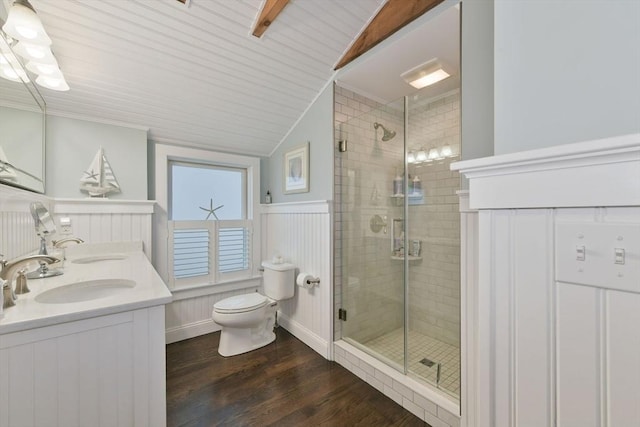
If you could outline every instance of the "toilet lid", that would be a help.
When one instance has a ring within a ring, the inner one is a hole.
[[[235,296],[224,299],[214,304],[214,311],[221,313],[236,313],[250,311],[265,305],[267,302],[267,297],[256,292],[252,293]]]

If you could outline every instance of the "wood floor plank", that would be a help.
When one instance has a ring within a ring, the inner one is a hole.
[[[270,345],[246,354],[225,358],[217,354],[219,332],[167,345],[167,426],[172,427],[236,426],[424,426],[428,425],[338,364],[326,360],[282,328],[277,328],[277,340]]]

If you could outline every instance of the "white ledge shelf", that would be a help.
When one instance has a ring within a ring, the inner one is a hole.
[[[633,134],[502,155],[453,163],[450,169],[458,170],[469,179],[470,209],[496,209],[606,206],[640,206],[640,133]]]

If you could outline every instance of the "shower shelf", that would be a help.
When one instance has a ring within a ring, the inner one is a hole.
[[[409,255],[408,258],[409,261],[422,260],[422,257],[418,256],[413,256]],[[391,258],[393,260],[404,260],[404,257],[402,256],[396,256],[392,255]]]
[[[420,205],[424,205],[424,196],[419,194],[415,194],[411,193],[413,194],[409,194],[408,199],[409,206]],[[393,194],[389,196],[393,202],[394,206],[401,206],[404,204],[405,194]]]

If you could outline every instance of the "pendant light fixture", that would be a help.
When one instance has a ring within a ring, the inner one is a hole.
[[[28,0],[15,0],[8,12],[7,21],[2,28],[5,33],[14,39],[38,45],[50,46],[52,42],[45,30],[33,7]]]
[[[35,82],[42,87],[58,91],[68,91],[69,87],[59,67],[56,59],[50,47],[52,43],[33,7],[28,0],[15,0],[8,11],[7,21],[2,26],[0,37],[3,45],[7,44],[8,52],[4,48],[1,54],[6,58],[12,57],[14,52],[25,60],[27,70],[36,75]],[[13,81],[29,82],[29,80],[22,64],[17,59],[10,70],[1,64],[0,76]]]

